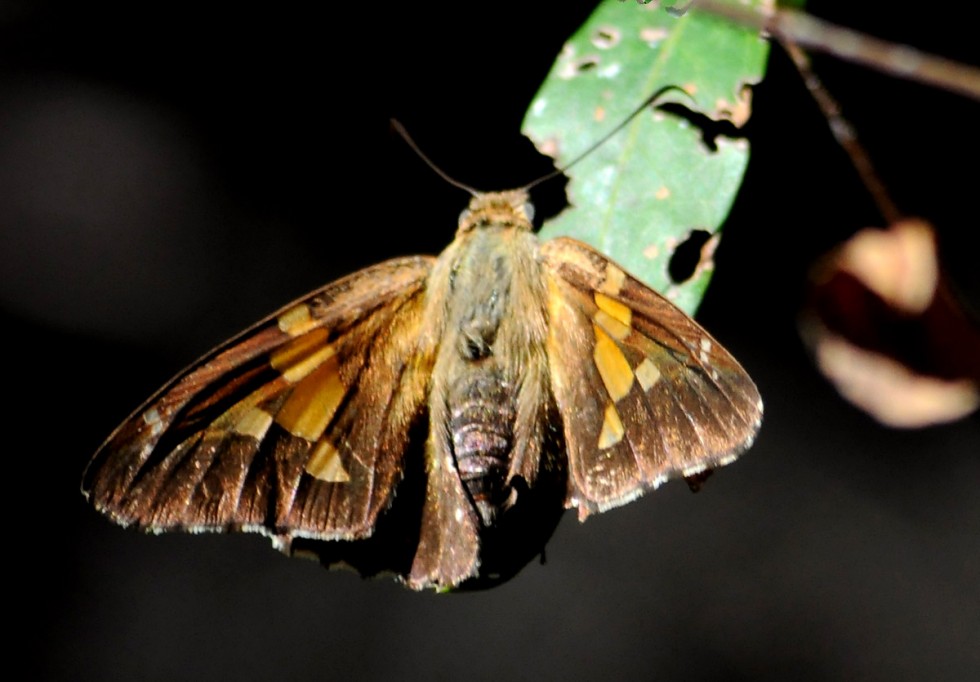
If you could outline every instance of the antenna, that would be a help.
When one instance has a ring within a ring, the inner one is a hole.
[[[661,98],[665,93],[675,90],[689,96],[687,92],[678,86],[670,85],[660,88],[648,97],[621,122],[566,165],[536,179],[525,185],[522,189],[527,191],[540,184],[561,175],[593,152],[612,137],[618,133],[648,107]],[[390,122],[391,126],[405,141],[409,146],[438,176],[451,185],[467,192],[472,196],[478,197],[481,193],[472,187],[451,177],[431,160],[420,148],[411,137],[403,125],[397,119],[391,118]]]
[[[481,194],[477,190],[451,177],[432,161],[419,147],[414,141],[401,123],[397,119],[391,118],[390,124],[416,154],[440,177],[448,183],[453,186],[468,192],[475,197]]]
[[[573,166],[586,157],[619,132],[648,107],[654,103],[666,93],[672,90],[676,90],[689,96],[687,92],[678,86],[668,85],[657,90],[645,100],[615,127],[590,146],[566,165],[532,181],[522,188],[527,191],[544,182],[563,174]]]

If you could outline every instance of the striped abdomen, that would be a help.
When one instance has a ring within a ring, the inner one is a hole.
[[[508,491],[505,486],[513,440],[513,428],[516,414],[513,387],[509,386],[498,369],[479,365],[471,368],[454,382],[449,392],[450,428],[452,446],[460,476],[479,513],[484,526],[490,526],[507,497]]]

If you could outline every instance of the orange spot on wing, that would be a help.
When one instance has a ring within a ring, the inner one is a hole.
[[[319,479],[329,482],[341,483],[350,481],[350,475],[344,467],[338,450],[333,444],[323,439],[315,448],[305,468],[306,472]]]
[[[631,388],[634,378],[632,370],[626,358],[613,339],[598,325],[594,324],[596,340],[593,355],[595,364],[608,394],[613,401],[617,401],[627,395]]]
[[[277,422],[292,434],[310,441],[316,441],[321,437],[346,393],[346,389],[340,379],[338,362],[336,356],[331,356],[297,384],[295,388],[280,409],[275,418]]]
[[[614,405],[610,403],[605,410],[602,427],[597,445],[601,449],[606,449],[620,442],[625,434],[625,430],[620,417]]]

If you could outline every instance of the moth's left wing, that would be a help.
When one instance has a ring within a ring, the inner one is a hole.
[[[423,411],[432,358],[418,349],[426,280],[433,264],[431,258],[413,257],[389,261],[345,277],[288,306],[214,350],[173,379],[117,429],[95,455],[84,474],[83,491],[96,508],[118,523],[153,530],[247,530],[271,535],[279,548],[287,550],[294,537],[325,540],[365,538],[371,534],[379,513],[389,505],[403,470],[403,458],[412,424]]]
[[[761,421],[762,405],[756,386],[735,359],[688,315],[587,245],[572,239],[560,238],[542,244],[541,253],[548,287],[549,334],[547,343],[551,388],[563,421],[569,472],[567,507],[578,507],[580,517],[618,506],[673,477],[690,477],[731,462],[752,443]]]

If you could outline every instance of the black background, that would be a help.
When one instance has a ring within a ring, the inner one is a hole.
[[[569,513],[549,545],[546,565],[532,564],[508,584],[486,593],[426,595],[280,556],[252,536],[145,536],[113,527],[87,506],[78,491],[81,470],[102,439],[143,399],[192,358],[290,299],[361,266],[403,253],[436,253],[450,241],[465,195],[439,181],[389,130],[388,117],[399,117],[434,161],[465,182],[487,189],[519,186],[551,168],[517,132],[525,108],[565,38],[590,13],[591,3],[350,3],[313,10],[297,3],[260,6],[41,1],[5,3],[0,10],[0,314],[7,379],[4,440],[7,624],[15,632],[11,658],[37,679],[613,679],[977,679],[980,673],[980,434],[977,419],[911,433],[884,429],[838,399],[810,366],[795,333],[807,264],[857,228],[881,222],[784,56],[774,49],[768,79],[756,90],[750,172],[726,227],[715,278],[698,318],[748,367],[766,399],[766,418],[755,448],[693,495],[678,482],[581,526]],[[975,102],[822,58],[817,69],[842,102],[903,208],[937,223],[961,286],[975,294],[977,111]],[[893,2],[811,3],[812,12],[868,32],[978,64],[974,23],[943,10],[897,13]]]

